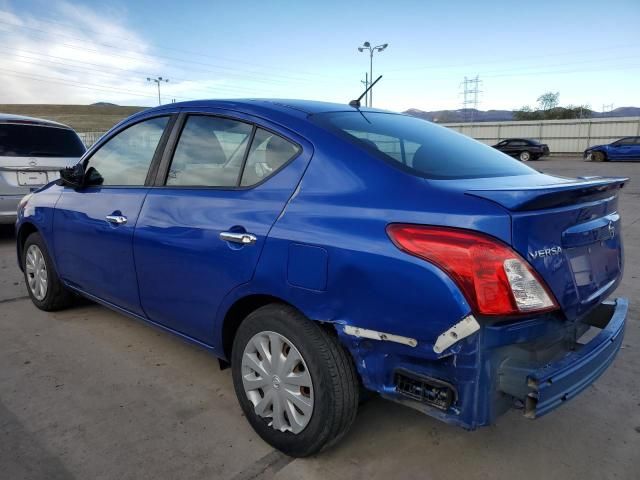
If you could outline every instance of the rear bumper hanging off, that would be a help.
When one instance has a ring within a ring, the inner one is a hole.
[[[628,300],[620,298],[613,301],[605,302],[599,305],[582,323],[602,330],[586,344],[576,343],[565,343],[562,354],[556,357],[557,359],[542,366],[533,364],[529,365],[520,361],[512,362],[508,360],[501,365],[499,372],[501,390],[521,400],[524,404],[524,415],[529,418],[537,418],[553,410],[582,391],[594,382],[610,365],[621,347],[628,308]]]

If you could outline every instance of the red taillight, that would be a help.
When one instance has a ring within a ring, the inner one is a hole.
[[[527,262],[509,247],[495,238],[479,233],[463,229],[402,224],[392,224],[387,227],[387,233],[398,248],[410,254],[424,259],[436,265],[449,274],[463,292],[475,313],[486,315],[509,315],[545,311],[558,308],[557,304],[540,279]]]

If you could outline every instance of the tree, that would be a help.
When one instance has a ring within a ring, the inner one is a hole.
[[[541,112],[535,111],[529,106],[523,106],[523,107],[513,112],[513,118],[518,121],[527,120],[537,120],[542,118]]]
[[[546,92],[538,97],[537,101],[539,106],[541,110],[546,111],[557,107],[559,103],[559,92]]]

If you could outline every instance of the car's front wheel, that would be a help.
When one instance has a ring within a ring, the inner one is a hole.
[[[531,155],[528,151],[524,151],[519,154],[519,160],[523,162],[527,162],[527,161],[531,160]]]
[[[604,153],[602,152],[596,151],[591,154],[592,161],[597,162],[602,162],[606,160],[606,157]]]
[[[40,309],[46,311],[58,310],[69,305],[73,299],[73,294],[65,288],[58,276],[40,233],[34,232],[27,239],[22,250],[22,266],[29,295],[33,303]]]
[[[359,398],[359,385],[352,359],[335,336],[291,307],[279,304],[272,304],[254,311],[241,324],[234,340],[232,355],[232,372],[235,390],[244,414],[257,433],[269,444],[290,456],[303,457],[316,453],[340,439],[347,431],[356,417]]]

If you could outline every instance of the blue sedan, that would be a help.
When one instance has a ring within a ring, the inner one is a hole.
[[[585,150],[583,155],[585,160],[590,161],[633,161],[631,160],[640,161],[640,137],[625,137],[609,144],[592,146]]]
[[[308,456],[339,440],[354,422],[361,395],[368,390],[466,430],[488,425],[509,408],[518,408],[529,418],[541,417],[584,390],[610,365],[621,346],[628,304],[625,299],[606,300],[621,280],[623,266],[618,193],[626,178],[568,179],[542,174],[492,148],[450,130],[410,116],[347,105],[291,100],[233,100],[178,103],[143,111],[120,123],[90,148],[78,165],[61,173],[61,178],[20,201],[17,224],[17,254],[34,306],[47,311],[65,308],[80,295],[202,346],[231,368],[237,398],[249,423],[266,442],[291,456]],[[587,342],[580,338],[595,329]]]

